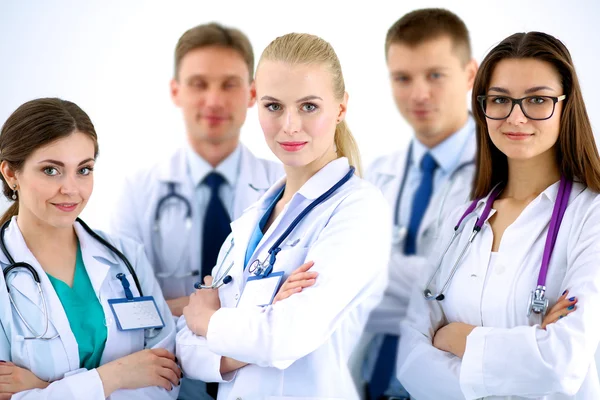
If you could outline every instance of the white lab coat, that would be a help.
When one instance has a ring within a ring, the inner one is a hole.
[[[96,369],[88,370],[79,367],[80,363],[77,343],[71,329],[63,307],[48,277],[26,245],[14,217],[5,234],[5,243],[15,262],[28,262],[38,272],[47,304],[51,323],[46,337],[51,337],[58,333],[59,337],[50,341],[38,340],[24,340],[23,337],[32,335],[19,318],[10,303],[4,277],[0,274],[0,359],[12,361],[17,365],[27,369],[43,380],[54,382],[45,389],[30,390],[13,395],[12,400],[46,399],[77,400],[84,399],[89,400],[104,399],[104,388]],[[156,337],[145,342],[143,330],[123,332],[119,331],[107,299],[124,298],[125,294],[121,282],[115,277],[119,273],[125,273],[131,285],[131,290],[135,297],[140,295],[126,267],[119,258],[91,236],[76,221],[75,229],[79,239],[84,263],[91,282],[104,310],[108,330],[107,339],[101,361],[101,365],[146,348],[165,348],[173,353],[175,345],[175,325],[148,262],[140,245],[128,240],[116,240],[99,233],[128,257],[138,276],[144,295],[153,296],[166,325]],[[12,295],[26,321],[39,333],[44,331],[45,321],[42,303],[35,282],[29,272],[23,269],[16,269],[7,276]],[[180,389],[176,386],[171,392],[157,386],[133,390],[117,390],[108,399],[175,399]],[[9,260],[0,252],[0,263],[3,269],[7,267]]]
[[[415,283],[423,273],[423,268],[426,262],[426,257],[430,250],[434,247],[439,235],[439,228],[445,217],[454,209],[468,200],[470,193],[475,170],[475,166],[472,164],[460,169],[438,189],[434,193],[420,226],[417,238],[417,244],[418,254],[406,256],[403,252],[404,242],[392,245],[392,249],[389,269],[389,283],[381,303],[372,312],[365,330],[371,333],[398,334],[400,321],[404,318],[412,289]],[[407,150],[376,159],[367,172],[366,179],[381,189],[392,211],[393,220],[398,196],[406,164]],[[476,152],[476,143],[474,137],[470,137],[461,155],[457,165],[462,165],[473,160]]]
[[[156,208],[160,199],[168,193],[168,182],[176,183],[176,193],[186,198],[194,209],[195,187],[197,183],[190,182],[185,147],[153,168],[139,173],[132,179],[128,179],[112,220],[111,230],[117,237],[126,236],[144,244],[150,263],[153,267],[165,298],[171,299],[189,295],[194,291],[193,284],[200,280],[198,276],[191,276],[192,271],[198,272],[201,265],[201,255],[199,249],[201,241],[199,226],[203,223],[200,218],[193,210],[191,229],[186,228],[185,207],[181,201],[173,200],[164,204],[161,210],[160,229],[162,236],[162,243],[160,247],[154,229]],[[233,220],[242,214],[243,210],[252,204],[278,179],[284,174],[281,164],[257,158],[241,143],[239,175],[235,189],[233,210],[230,210]],[[160,250],[164,253],[159,256],[155,253]]]
[[[415,288],[406,319],[402,324],[397,368],[398,378],[413,397],[420,400],[433,399],[511,399],[532,398],[549,400],[582,399],[600,399],[600,388],[594,357],[600,338],[600,196],[578,183],[574,185],[549,265],[546,296],[552,308],[565,289],[579,300],[576,311],[548,326],[546,330],[540,328],[542,317],[536,314],[527,317],[528,296],[536,286],[549,224],[558,189],[558,182],[548,188],[528,205],[514,222],[505,230],[493,268],[489,267],[493,237],[489,222],[485,223],[457,270],[443,301],[426,301],[422,295],[424,283]],[[432,347],[432,339],[436,331],[450,322],[461,322],[477,326],[467,338],[466,351],[462,359]],[[465,220],[464,229],[444,258],[440,274],[434,282],[432,292],[437,292],[444,283],[472,231],[476,217],[482,213],[484,200],[479,202],[476,212]],[[468,205],[456,209],[445,221],[443,234],[431,259],[432,263],[441,255],[453,232],[453,227]]]
[[[370,311],[379,302],[386,282],[391,235],[389,210],[381,193],[366,181],[354,176],[327,200],[312,210],[283,243],[273,271],[285,271],[284,279],[305,261],[314,260],[313,270],[319,273],[315,285],[272,306],[241,309],[234,308],[243,291],[248,271],[243,270],[246,248],[252,233],[269,204],[265,199],[273,195],[284,184],[282,179],[254,206],[248,209],[242,217],[232,223],[232,234],[221,249],[218,266],[229,247],[229,241],[232,237],[236,244],[228,257],[236,263],[230,274],[234,281],[219,289],[222,308],[212,316],[208,329],[207,338],[196,336],[185,326],[185,317],[180,318],[178,325],[177,350],[185,375],[202,380],[221,382],[218,399],[356,399],[357,395],[347,367],[348,358],[360,335]],[[350,167],[346,158],[333,161],[312,177],[294,196],[270,227],[250,260],[265,258],[269,249],[298,214],[345,175]],[[251,364],[222,377],[219,370],[221,356],[227,356]]]

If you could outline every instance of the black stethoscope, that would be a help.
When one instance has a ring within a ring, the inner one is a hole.
[[[392,244],[398,245],[403,242],[408,232],[408,227],[400,225],[400,213],[401,203],[410,167],[412,163],[413,143],[411,140],[408,151],[400,186],[396,200],[394,212],[394,227],[392,237]],[[439,220],[453,181],[463,169],[475,165],[475,160],[473,159],[462,163],[453,171],[449,178],[448,183],[440,204],[438,216],[438,226],[439,224]]]
[[[48,331],[49,323],[49,318],[46,299],[43,292],[39,275],[33,266],[24,262],[15,262],[7,248],[4,239],[5,232],[12,220],[7,220],[0,229],[0,248],[3,253],[9,262],[9,266],[4,269],[3,273],[10,301],[21,320],[25,325],[35,336],[29,337],[24,337],[24,339],[33,339],[52,340],[59,336],[58,334],[53,337],[44,337]],[[10,292],[10,287],[7,279],[9,275],[14,269],[24,268],[31,274],[36,284],[39,293],[42,299],[44,316],[45,316],[45,331],[40,335],[28,324],[14,301]],[[126,266],[138,290],[140,297],[144,295],[136,273],[126,256],[106,240],[96,233],[85,223],[79,217],[75,220],[80,223],[87,233],[106,247],[121,259]],[[120,273],[116,276],[123,284],[125,290],[128,290],[128,282],[124,274]]]
[[[312,202],[299,214],[269,249],[266,257],[262,262],[256,258],[248,267],[248,271],[259,277],[265,278],[272,272],[276,259],[277,255],[281,250],[280,246],[288,237],[291,233],[310,211],[326,200],[336,191],[352,178],[355,172],[355,167],[351,166],[349,170],[338,182]],[[228,273],[233,266],[233,261],[228,267],[223,274],[220,273],[223,265],[234,245],[232,238],[229,248],[222,260],[213,279],[212,285],[203,285],[202,282],[198,282],[194,285],[196,289],[216,289],[231,282],[232,278]]]

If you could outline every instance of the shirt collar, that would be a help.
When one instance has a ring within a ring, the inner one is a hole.
[[[417,140],[413,140],[412,160],[411,164],[414,166],[419,166],[424,155],[429,151],[432,156],[436,161],[438,165],[446,174],[451,173],[458,165],[465,146],[475,128],[475,122],[470,112],[467,121],[461,129],[451,135],[432,149],[429,149]]]
[[[209,173],[213,172],[217,172],[225,178],[226,183],[232,187],[236,187],[241,155],[241,150],[239,144],[233,152],[218,165],[215,169],[205,160],[194,151],[188,144],[186,150],[187,166],[190,178],[193,184],[197,186],[202,182]]]

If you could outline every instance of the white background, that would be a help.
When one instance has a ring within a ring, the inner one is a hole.
[[[317,34],[332,43],[340,58],[350,96],[348,122],[358,140],[366,165],[376,157],[405,145],[412,132],[398,114],[392,100],[384,57],[384,40],[387,29],[403,14],[415,8],[438,6],[446,7],[464,19],[471,33],[475,58],[480,61],[490,48],[505,37],[517,31],[541,30],[559,37],[571,51],[581,82],[590,117],[596,130],[600,128],[599,28],[600,2],[592,0],[567,2],[563,0],[431,1],[289,1],[233,1],[229,0],[199,1],[80,1],[0,0],[0,124],[23,102],[37,97],[56,96],[76,102],[90,115],[99,135],[100,157],[95,170],[96,182],[94,194],[83,216],[94,228],[106,228],[125,176],[166,156],[184,141],[182,117],[170,101],[168,83],[172,75],[173,51],[179,36],[187,29],[198,24],[214,21],[240,28],[249,36],[254,46],[257,60],[268,43],[277,36],[293,31]],[[256,155],[274,159],[263,140],[254,107],[250,112],[241,138]]]

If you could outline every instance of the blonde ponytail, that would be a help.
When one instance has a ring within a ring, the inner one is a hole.
[[[360,154],[357,143],[346,122],[343,120],[336,126],[334,140],[338,156],[347,158],[350,164],[356,168],[356,172],[358,176],[362,176],[362,167]]]

